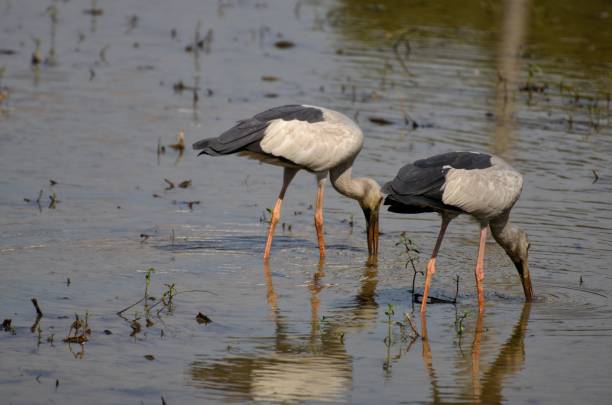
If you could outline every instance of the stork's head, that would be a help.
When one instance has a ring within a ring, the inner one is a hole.
[[[490,227],[492,235],[495,239],[506,252],[513,262],[520,276],[526,300],[533,301],[534,296],[530,278],[528,262],[528,254],[530,246],[527,233],[515,225],[509,222],[507,214],[490,222]]]
[[[379,235],[379,209],[384,196],[381,192],[381,188],[377,182],[368,178],[360,179],[363,187],[363,193],[359,201],[359,203],[364,213],[367,226],[367,235],[368,251],[370,258],[377,257],[378,253]]]
[[[510,249],[507,249],[507,253],[511,258],[521,278],[522,283],[526,300],[531,302],[533,299],[533,292],[531,284],[528,263],[528,253],[530,246],[527,233],[517,227],[517,231]]]

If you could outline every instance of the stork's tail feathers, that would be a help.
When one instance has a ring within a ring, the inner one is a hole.
[[[214,143],[218,142],[218,138],[207,138],[197,142],[192,145],[194,150],[203,150],[197,156],[204,154],[214,156],[221,154],[214,150]]]

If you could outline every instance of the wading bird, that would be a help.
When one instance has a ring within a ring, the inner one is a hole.
[[[521,174],[505,162],[501,158],[483,153],[469,152],[451,152],[419,160],[402,167],[395,178],[383,186],[382,190],[387,196],[384,203],[390,212],[413,214],[425,212],[438,212],[443,217],[436,244],[427,266],[425,286],[421,304],[421,312],[425,313],[432,275],[436,268],[436,258],[449,222],[460,214],[469,214],[480,223],[480,240],[475,272],[480,312],[484,310],[484,290],[483,286],[485,243],[489,226],[494,238],[512,260],[520,275],[526,301],[533,301],[533,293],[528,266],[528,250],[530,245],[526,233],[509,221],[509,212],[520,196],[523,180]]]
[[[329,172],[332,185],[342,195],[357,200],[364,213],[367,225],[367,240],[369,256],[376,257],[378,252],[378,238],[379,234],[378,215],[383,196],[377,182],[368,178],[352,178],[352,164],[363,145],[363,134],[359,127],[350,119],[341,113],[324,108],[304,105],[288,105],[273,108],[241,121],[218,137],[205,139],[193,144],[193,148],[201,151],[199,155],[204,154],[216,156],[236,153],[284,168],[282,188],[272,212],[264,254],[264,261],[269,259],[271,246],[275,227],[280,217],[281,206],[287,187],[300,169],[313,173],[317,179],[317,193],[314,219],[321,259],[325,256],[323,225],[323,197],[325,181]]]

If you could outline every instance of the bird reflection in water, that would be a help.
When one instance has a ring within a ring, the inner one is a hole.
[[[242,354],[230,353],[218,359],[193,361],[188,367],[189,384],[207,390],[210,396],[226,400],[254,400],[271,402],[316,401],[347,401],[353,388],[353,357],[348,353],[345,337],[377,329],[379,320],[379,303],[375,300],[378,282],[378,269],[374,266],[364,266],[360,289],[350,302],[327,310],[325,320],[320,319],[320,294],[325,288],[325,269],[323,263],[319,264],[308,284],[310,309],[309,329],[305,334],[292,329],[299,323],[289,321],[282,313],[278,295],[275,290],[270,265],[264,262],[263,273],[266,289],[266,299],[274,326],[272,340],[257,340],[257,350]],[[524,340],[531,307],[526,303],[511,334],[488,367],[482,369],[481,344],[488,342],[484,327],[485,313],[479,313],[475,325],[469,355],[460,347],[453,375],[468,376],[467,381],[459,381],[454,384],[444,384],[436,371],[425,318],[421,318],[421,339],[409,340],[398,356],[393,356],[393,364],[402,361],[407,355],[418,356],[417,347],[421,343],[423,364],[431,386],[431,402],[435,404],[452,403],[501,403],[504,380],[520,371],[525,361]],[[486,357],[492,353],[488,344],[484,350]],[[385,378],[394,378],[393,373],[387,373]]]
[[[321,260],[308,286],[310,293],[310,329],[308,334],[291,331],[289,323],[282,314],[274,287],[269,263],[264,263],[263,272],[266,288],[266,298],[275,327],[273,342],[258,346],[259,354],[229,355],[221,359],[210,361],[193,361],[188,371],[195,386],[214,391],[226,400],[256,400],[280,402],[300,400],[316,400],[335,401],[344,400],[352,390],[353,368],[353,359],[346,351],[344,335],[349,330],[375,327],[378,314],[375,293],[377,282],[375,267],[366,265],[360,291],[348,306],[334,310],[330,320],[322,321],[319,312],[320,301],[319,294],[324,288],[324,262]]]
[[[432,398],[431,403],[436,404],[470,403],[499,404],[503,402],[502,392],[504,379],[519,372],[523,368],[525,361],[525,348],[524,341],[531,308],[531,304],[527,302],[524,305],[518,321],[514,327],[512,333],[502,346],[494,360],[482,374],[480,369],[481,361],[481,344],[483,335],[484,313],[478,313],[471,348],[470,363],[466,363],[465,356],[460,356],[460,361],[457,368],[462,369],[469,368],[470,382],[459,392],[443,396],[451,399],[443,398],[442,392],[448,390],[446,386],[442,388],[433,363],[433,356],[427,333],[426,317],[421,316],[422,334],[422,354],[424,366],[428,374],[432,390]],[[463,375],[460,371],[457,375]]]

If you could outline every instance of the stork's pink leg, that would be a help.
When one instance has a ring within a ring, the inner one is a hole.
[[[314,220],[317,235],[318,243],[320,253],[320,257],[322,260],[325,256],[325,246],[323,226],[323,205],[324,189],[326,177],[317,176],[317,192],[315,213]]]
[[[484,311],[484,288],[483,284],[484,276],[484,261],[485,249],[487,234],[487,229],[488,225],[481,227],[480,234],[480,240],[477,261],[476,265],[475,274],[478,295],[479,311],[482,312]]]
[[[450,221],[446,216],[443,216],[441,226],[435,246],[431,257],[427,265],[427,270],[424,290],[422,298],[420,310],[423,315],[426,310],[427,301],[429,293],[431,280],[432,276],[435,272],[436,258],[442,242],[445,232]]]
[[[288,186],[298,171],[295,169],[285,168],[283,175],[283,184],[277,200],[271,215],[266,245],[263,258],[265,262],[269,259],[272,242],[273,237],[276,225],[280,217],[281,209],[282,204],[284,196]]]

